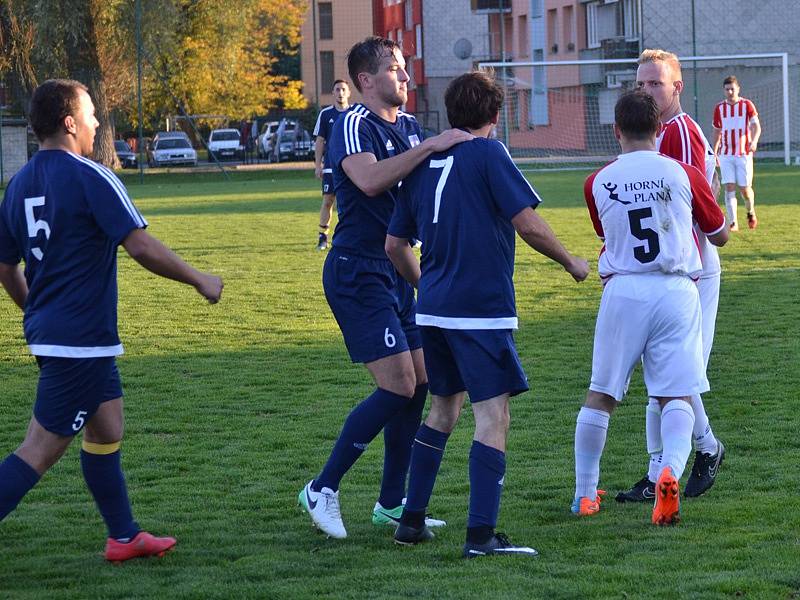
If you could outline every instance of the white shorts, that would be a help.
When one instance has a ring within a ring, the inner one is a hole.
[[[735,184],[740,187],[749,187],[752,185],[753,173],[753,154],[743,156],[718,155],[719,158],[722,184]]]
[[[643,362],[644,380],[650,397],[680,397],[703,393],[710,389],[705,373],[701,327],[701,308],[696,284],[686,276],[651,273],[632,275],[614,275],[604,288],[596,323],[590,390],[610,395],[618,401],[622,400],[630,374],[639,360]]]
[[[720,285],[720,274],[711,277],[699,279],[696,284],[700,299],[702,320],[702,342],[704,362],[705,367],[707,370],[710,354],[712,349],[715,332],[715,324],[718,308]]]

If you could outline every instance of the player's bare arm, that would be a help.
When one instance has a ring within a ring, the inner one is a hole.
[[[718,247],[725,245],[729,238],[729,227],[725,227],[715,234],[706,234],[709,241],[714,245]]]
[[[365,195],[372,197],[377,196],[395,185],[406,176],[418,165],[433,153],[446,150],[459,143],[473,139],[473,135],[462,130],[450,129],[434,137],[426,139],[420,144],[398,155],[378,162],[374,154],[366,152],[350,155],[342,161],[342,167],[349,178]]]
[[[711,144],[715,155],[718,155],[719,149],[721,143],[722,135],[722,130],[715,127],[713,129],[713,140]]]
[[[547,223],[531,208],[526,208],[519,212],[511,221],[516,231],[525,242],[538,252],[559,263],[577,282],[581,282],[588,276],[589,270],[588,262],[584,259],[572,255],[563,246]]]
[[[322,179],[323,173],[323,158],[325,150],[326,142],[325,138],[321,136],[317,136],[315,140],[315,175],[317,179]]]
[[[762,130],[760,123],[760,121],[756,115],[750,119],[748,126],[750,130],[751,139],[748,151],[751,152],[756,152],[758,143]]]
[[[387,234],[385,246],[386,253],[389,258],[397,270],[410,284],[416,288],[418,284],[420,276],[420,264],[412,250],[408,238],[400,238]]]
[[[212,304],[218,303],[224,286],[221,278],[211,274],[200,272],[189,265],[161,242],[142,229],[135,229],[125,238],[123,245],[130,256],[148,270],[160,276],[193,286],[204,297]]]
[[[0,263],[0,283],[14,302],[20,309],[24,309],[24,305],[28,294],[28,287],[22,271],[18,265],[13,265]]]

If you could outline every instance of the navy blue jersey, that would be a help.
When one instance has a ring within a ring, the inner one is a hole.
[[[112,356],[122,353],[117,327],[117,247],[134,229],[147,227],[147,223],[130,200],[121,181],[108,169],[76,154],[59,150],[41,150],[11,179],[0,208],[0,262],[13,265],[25,260],[25,277],[29,290],[24,309],[24,331],[31,350],[34,355],[80,358]]]
[[[328,149],[329,164],[333,169],[334,182],[339,220],[334,233],[333,245],[362,256],[387,260],[384,248],[387,229],[393,211],[399,185],[373,197],[367,196],[348,178],[341,164],[346,157],[360,153],[371,153],[380,161],[393,157],[419,144],[422,138],[422,133],[415,117],[399,111],[395,123],[391,123],[370,112],[364,105],[357,104],[345,116],[334,124]]]
[[[391,235],[402,238],[418,237],[423,240],[416,324],[452,329],[511,329],[517,326],[513,281],[515,232],[510,220],[523,209],[536,206],[542,201],[514,164],[502,142],[481,137],[455,146],[446,152],[436,153],[419,165],[403,182],[388,231]]]
[[[313,137],[322,137],[326,142],[325,151],[323,155],[323,164],[325,168],[330,168],[328,161],[328,148],[334,123],[342,116],[346,114],[350,109],[349,108],[342,111],[338,110],[335,106],[331,105],[321,110],[318,116],[313,132]]]

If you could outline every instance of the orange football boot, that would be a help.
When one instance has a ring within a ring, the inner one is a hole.
[[[660,526],[677,524],[680,520],[680,491],[679,484],[670,467],[665,467],[662,471],[656,484],[656,497],[652,515],[652,523]]]
[[[602,501],[602,496],[606,494],[605,490],[597,489],[597,495],[593,501],[588,497],[582,497],[578,499],[575,499],[570,510],[575,514],[581,516],[589,516],[597,513],[600,509],[600,505]]]
[[[175,538],[169,537],[156,537],[149,533],[141,530],[130,542],[124,543],[108,537],[106,545],[104,556],[106,560],[118,564],[127,560],[139,557],[147,557],[154,556],[161,557],[169,551],[174,548],[177,542]]]

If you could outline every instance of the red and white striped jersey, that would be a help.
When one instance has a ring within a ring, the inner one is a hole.
[[[721,130],[721,140],[719,150],[720,155],[731,156],[745,156],[752,153],[748,151],[751,140],[749,125],[752,119],[759,115],[752,101],[741,97],[738,102],[734,104],[724,101],[717,104],[714,110],[713,123],[714,128]]]
[[[725,227],[725,219],[703,174],[695,168],[652,151],[637,151],[620,155],[616,160],[589,176],[584,184],[584,195],[596,233],[605,242],[598,261],[598,273],[604,279],[616,274],[632,274],[652,272],[683,274],[695,279],[699,278],[703,270],[698,242],[693,230],[693,220],[704,234],[713,235]]]
[[[656,146],[660,153],[695,167],[705,174],[708,182],[712,181],[716,163],[716,159],[712,148],[699,125],[688,115],[682,112],[661,125],[661,129],[657,137]]]
[[[716,158],[712,148],[699,125],[683,111],[662,125],[657,140],[657,149],[663,154],[677,160],[693,166],[704,173],[708,182],[712,182],[716,166]],[[698,237],[703,268],[702,277],[710,277],[717,276],[721,271],[721,265],[717,249],[708,241],[699,228],[695,227],[695,231]]]

